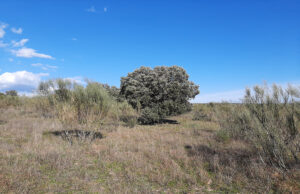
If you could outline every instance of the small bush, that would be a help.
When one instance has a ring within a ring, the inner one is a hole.
[[[77,114],[77,118],[80,123],[84,123],[93,122],[98,120],[99,121],[106,117],[112,103],[112,101],[110,97],[106,91],[102,86],[102,85],[98,83],[95,83],[89,82],[85,89],[83,86],[76,86],[72,94],[72,101],[75,107]]]
[[[161,119],[161,117],[160,117],[158,112],[157,109],[147,107],[145,108],[141,111],[141,115],[138,120],[141,124],[151,124],[158,123]]]
[[[133,128],[137,123],[138,115],[136,111],[125,101],[119,104],[118,105],[119,115],[119,119],[126,124],[126,126]]]
[[[45,116],[50,112],[55,112],[56,117],[60,120],[64,128],[71,129],[82,127],[90,129],[98,129],[107,120],[111,119],[115,122],[123,121],[126,126],[133,127],[136,125],[138,116],[137,112],[125,101],[118,98],[118,89],[107,85],[95,82],[88,82],[85,87],[71,82],[67,80],[58,79],[44,82],[41,82],[38,89],[40,96],[36,97],[35,105],[40,112]]]
[[[15,90],[8,90],[10,91],[6,91],[6,95],[9,96],[18,96],[18,92]]]
[[[49,96],[36,96],[38,97],[33,97],[31,101],[36,111],[37,111],[44,117],[48,118],[53,116],[53,112],[54,112],[52,105],[53,105],[53,101],[52,101],[48,98],[52,98]]]
[[[220,120],[221,126],[229,132],[232,137],[244,139],[254,147],[260,155],[263,162],[272,166],[280,170],[285,170],[292,168],[293,164],[299,163],[300,145],[300,138],[299,134],[300,126],[300,105],[299,101],[300,93],[300,89],[290,86],[285,90],[275,84],[271,91],[267,86],[263,87],[256,86],[253,90],[254,94],[250,89],[247,89],[243,105],[232,106],[224,115],[224,111],[222,111],[223,115],[222,119]]]
[[[206,121],[211,121],[212,119],[212,109],[209,107],[204,106],[206,105],[198,105],[198,106],[194,108],[196,109],[194,111],[192,120],[196,120],[201,121],[199,120]],[[202,107],[199,107],[200,106]]]
[[[21,102],[20,98],[22,97],[17,96],[5,95],[1,95],[0,98],[0,108],[6,108],[12,106],[20,106],[22,102]]]

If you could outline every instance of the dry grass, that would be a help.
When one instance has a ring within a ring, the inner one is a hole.
[[[249,149],[245,143],[234,140],[222,141],[217,141],[216,135],[219,130],[219,125],[211,121],[192,121],[193,114],[191,113],[172,118],[177,120],[180,124],[164,124],[149,126],[136,126],[131,128],[120,125],[105,125],[101,127],[99,132],[104,136],[100,139],[74,140],[72,144],[64,139],[49,133],[56,131],[64,130],[59,121],[52,118],[45,118],[29,108],[20,107],[14,108],[0,109],[0,193],[10,192],[17,193],[42,193],[49,192],[70,193],[74,192],[93,193],[193,193],[220,192],[272,192],[276,189],[299,192],[299,183],[295,177],[282,180],[280,175],[261,167],[254,153]],[[292,175],[299,178],[299,170]]]

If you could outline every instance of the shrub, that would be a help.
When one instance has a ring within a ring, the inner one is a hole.
[[[193,116],[192,120],[196,120],[201,121],[199,120],[206,121],[211,121],[212,119],[212,113],[213,111],[211,107],[206,105],[196,105],[194,108]]]
[[[137,120],[138,116],[137,112],[125,101],[123,102],[118,104],[118,112],[119,110],[118,116],[120,120],[121,121],[125,123],[126,125],[127,126],[132,128],[133,127],[137,124]]]
[[[167,116],[176,115],[191,110],[191,105],[188,100],[195,97],[199,92],[199,86],[188,80],[189,77],[183,68],[176,66],[169,67],[163,66],[152,68],[142,67],[129,74],[125,77],[121,77],[121,90],[120,94],[125,97],[129,104],[141,114],[139,121],[144,124],[149,124],[158,122]]]
[[[6,108],[10,106],[17,106],[21,105],[21,101],[19,96],[3,95],[1,95],[0,98],[0,108]]]
[[[147,107],[143,109],[142,108],[141,115],[138,120],[142,124],[151,124],[156,123],[160,121],[161,117],[159,114],[158,110],[155,108],[151,108]]]
[[[32,103],[36,111],[37,111],[44,117],[48,118],[53,116],[54,109],[53,111],[53,100],[50,100],[51,97],[49,96],[35,96],[37,97],[32,97]]]
[[[9,96],[18,96],[18,94],[16,90],[8,90],[10,91],[6,91],[6,95]]]
[[[83,86],[75,86],[75,88],[72,94],[73,94],[73,103],[76,109],[77,114],[77,118],[80,123],[87,123],[92,121],[101,120],[106,116],[112,103],[112,101],[110,97],[106,91],[102,86],[101,84],[94,82],[95,83],[89,82],[85,89]]]
[[[65,128],[71,129],[79,127],[92,128],[98,128],[104,121],[106,119],[112,118],[114,122],[123,121],[128,126],[133,127],[137,121],[137,113],[126,101],[118,102],[117,93],[117,88],[95,82],[88,82],[85,87],[71,82],[67,80],[58,79],[42,82],[41,82],[38,88],[39,97],[36,97],[37,100],[35,104],[44,116],[49,112],[54,111],[56,116],[61,122]],[[110,92],[115,91],[113,94]]]
[[[300,143],[299,128],[300,130],[300,103],[299,105],[300,90],[297,88],[290,86],[285,90],[275,84],[270,92],[268,86],[262,87],[256,86],[253,90],[254,94],[250,89],[246,89],[246,94],[244,100],[243,105],[232,106],[230,111],[227,112],[221,121],[221,125],[230,132],[231,136],[243,139],[249,142],[257,151],[260,155],[263,162],[277,168],[277,169],[284,170],[291,168],[292,164],[299,163]]]
[[[114,86],[110,86],[107,84],[100,84],[104,87],[102,88],[105,88],[109,95],[115,100],[119,102],[124,102],[125,100],[124,96],[120,95],[120,89]]]

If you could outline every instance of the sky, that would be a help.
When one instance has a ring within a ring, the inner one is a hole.
[[[120,86],[120,78],[142,66],[156,67],[164,65],[168,66],[177,65],[183,67],[190,76],[190,80],[200,85],[200,94],[192,102],[226,101],[236,101],[243,97],[244,87],[251,87],[262,82],[285,84],[289,83],[300,84],[300,0],[154,0],[149,1],[133,0],[22,0],[0,0],[0,91],[15,89],[21,93],[28,94],[33,92],[41,80],[60,78],[70,79],[82,83],[85,78],[103,83]]]

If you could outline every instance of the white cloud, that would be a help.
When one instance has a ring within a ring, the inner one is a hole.
[[[8,26],[6,24],[2,23],[0,23],[0,38],[3,38],[5,34],[5,33],[4,29]]]
[[[28,39],[22,39],[18,42],[13,40],[12,43],[13,47],[22,47],[30,40]]]
[[[78,39],[76,38],[72,38],[73,41],[76,41]]]
[[[8,44],[3,42],[4,41],[0,40],[0,48],[3,48],[8,46]]]
[[[15,61],[11,58],[7,59],[10,61],[8,62],[12,62]]]
[[[18,50],[12,50],[10,51],[18,57],[31,58],[35,57],[42,58],[51,59],[55,59],[52,56],[44,54],[38,53],[34,49],[28,48],[22,47],[24,48],[22,48]]]
[[[93,6],[92,6],[88,9],[85,10],[88,12],[90,12],[95,13],[96,11],[95,7]]]
[[[41,80],[41,78],[45,76],[49,76],[50,75],[46,73],[42,73],[36,74],[31,72],[23,71],[19,71],[15,72],[11,72],[13,73],[7,72],[0,74],[0,91],[12,90],[13,89],[22,92],[31,92],[36,89],[38,85]]]
[[[107,12],[107,7],[104,7],[104,12]]]
[[[13,27],[12,29],[11,27],[11,31],[14,33],[18,34],[22,34],[23,30],[24,29],[20,28],[17,29]]]

